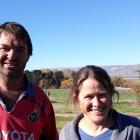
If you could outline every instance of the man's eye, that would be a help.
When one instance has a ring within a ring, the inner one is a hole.
[[[22,52],[24,50],[20,49],[17,49],[17,52]]]
[[[10,49],[8,48],[0,48],[0,50],[8,52]]]
[[[16,51],[21,53],[24,52],[24,49],[17,49]]]

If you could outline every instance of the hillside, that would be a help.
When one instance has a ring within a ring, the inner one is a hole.
[[[112,76],[121,76],[127,78],[136,78],[140,77],[140,64],[135,64],[137,65],[112,65],[108,66],[110,65],[106,66],[102,66],[102,68],[103,68]]]
[[[133,65],[101,65],[99,66],[106,70],[109,74],[111,76],[121,76],[125,78],[136,78],[140,77],[140,64],[137,64]],[[68,71],[66,70],[71,69],[75,71],[76,71],[81,67],[75,67],[69,68],[71,67],[67,68],[69,67],[65,67],[61,68],[57,68],[47,69],[48,68],[41,69],[41,71],[46,72],[49,70],[55,70]]]

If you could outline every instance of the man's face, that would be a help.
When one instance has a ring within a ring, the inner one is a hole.
[[[27,46],[23,41],[23,40],[17,38],[10,33],[6,32],[2,32],[0,36],[0,75],[4,75],[8,77],[19,77],[23,72],[29,57],[28,55],[28,51]]]

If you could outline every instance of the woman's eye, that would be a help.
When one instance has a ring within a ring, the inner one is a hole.
[[[92,99],[94,97],[92,96],[87,96],[84,98],[88,99]]]
[[[107,94],[105,93],[101,93],[103,94],[99,94],[98,97],[103,98],[107,96]]]

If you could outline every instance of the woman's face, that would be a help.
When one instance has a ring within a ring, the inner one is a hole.
[[[80,89],[78,100],[79,102],[80,108],[84,115],[84,118],[91,121],[96,124],[103,124],[107,122],[109,111],[111,107],[112,101],[111,97],[109,95],[106,90],[103,86],[103,85],[98,82],[97,80],[88,78],[90,79],[86,79],[81,86]]]

